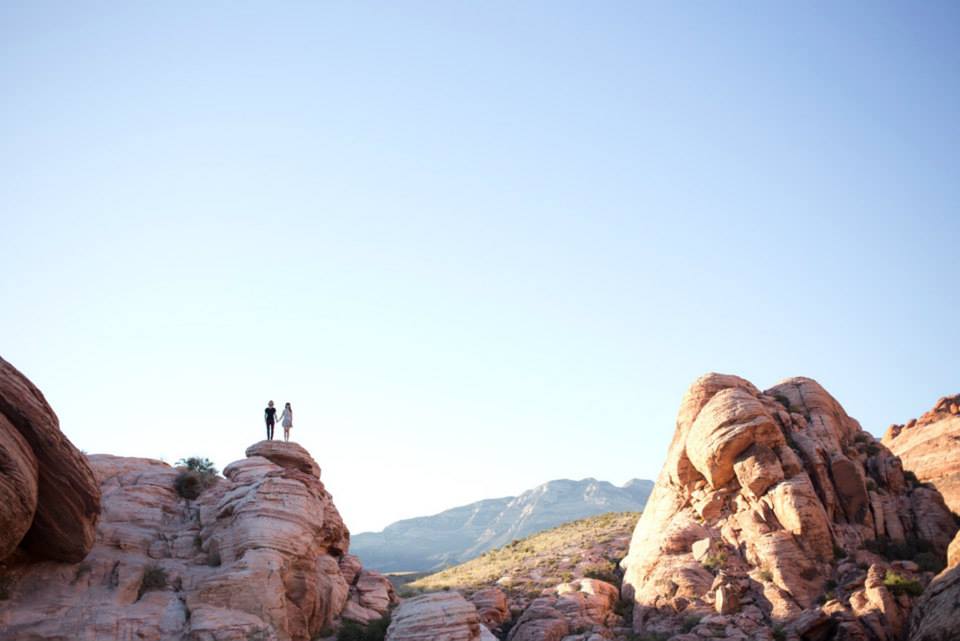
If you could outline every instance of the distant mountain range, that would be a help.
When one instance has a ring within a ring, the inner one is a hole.
[[[564,479],[549,481],[517,496],[489,499],[450,509],[435,515],[402,520],[389,525],[381,532],[356,533],[351,539],[350,552],[359,556],[365,567],[385,572],[420,572],[433,571],[474,558],[489,550],[570,521],[609,512],[641,511],[655,484],[650,480],[632,479],[621,487],[591,478],[576,481]]]

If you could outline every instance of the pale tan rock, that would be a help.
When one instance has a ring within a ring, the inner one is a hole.
[[[914,473],[920,481],[933,483],[943,496],[947,504],[953,512],[960,514],[960,417],[955,413],[951,413],[938,403],[934,410],[925,414],[913,428],[890,431],[884,436],[883,443],[902,460],[904,468]]]
[[[747,490],[755,497],[760,497],[771,487],[784,479],[784,472],[779,460],[773,450],[765,445],[753,444],[736,458],[734,465],[734,471],[740,486]]]
[[[65,564],[18,562],[10,571],[17,577],[8,601],[0,601],[0,630],[11,631],[9,638],[39,641],[69,638],[81,640],[117,639],[246,641],[251,638],[281,641],[309,641],[349,610],[362,608],[367,620],[379,619],[396,598],[386,578],[364,570],[346,554],[350,536],[320,479],[294,466],[283,468],[258,455],[227,466],[225,479],[219,479],[192,502],[179,497],[173,485],[179,471],[159,461],[95,455],[89,458],[102,492],[103,510],[94,547],[82,564]],[[157,589],[143,591],[146,576],[166,575]]]
[[[763,604],[763,621],[736,623],[729,631],[697,626],[697,635],[770,638],[773,624],[797,623],[812,640],[841,627],[846,640],[862,638],[901,622],[912,598],[905,594],[885,603],[882,584],[868,583],[854,562],[886,562],[863,548],[880,536],[896,541],[924,539],[937,554],[944,552],[956,526],[933,490],[905,482],[897,458],[865,432],[823,388],[809,378],[791,378],[763,392],[738,377],[711,374],[697,380],[685,396],[664,467],[635,530],[623,566],[623,596],[634,601],[633,631],[678,634],[684,631],[683,618],[690,613],[728,612],[736,600],[741,607]],[[824,624],[822,604],[828,590],[833,590],[831,621]],[[909,574],[911,565],[897,565]]]
[[[386,634],[386,641],[479,641],[482,632],[476,608],[459,593],[451,591],[428,594],[404,600],[393,613],[391,623]]]
[[[264,440],[254,444],[247,448],[246,457],[262,457],[281,467],[288,469],[295,469],[320,479],[321,472],[320,467],[307,451],[296,443]]]
[[[768,491],[767,498],[774,513],[782,526],[796,536],[804,547],[811,551],[811,557],[815,555],[828,556],[832,555],[832,536],[824,508],[807,474],[800,474],[780,483]]]
[[[61,432],[58,419],[40,391],[22,374],[8,362],[0,358],[0,413],[9,422],[0,428],[8,432],[11,425],[30,448],[36,460],[37,472],[37,498],[32,523],[20,542],[35,557],[68,562],[78,562],[84,558],[93,545],[97,519],[100,512],[100,492],[86,458]],[[12,534],[7,534],[9,546]],[[20,523],[14,530],[23,529]],[[25,509],[22,504],[17,510]]]
[[[694,467],[714,489],[721,487],[734,477],[733,463],[738,455],[755,443],[777,446],[783,439],[772,417],[754,395],[741,388],[729,388],[716,393],[703,408],[694,422],[686,441],[686,453]]]

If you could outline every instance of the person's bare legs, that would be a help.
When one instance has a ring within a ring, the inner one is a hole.
[[[285,442],[289,442],[290,427],[285,427],[284,430],[284,438]]]

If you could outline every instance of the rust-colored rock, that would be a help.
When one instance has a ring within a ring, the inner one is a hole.
[[[36,498],[32,521],[20,544],[36,557],[69,562],[81,561],[93,546],[97,518],[100,512],[100,491],[86,457],[61,433],[57,417],[39,390],[21,373],[8,362],[0,357],[0,413],[6,420],[0,427],[6,434],[0,447],[20,461],[15,467],[17,478],[23,476],[32,477],[31,466],[36,465]],[[32,491],[27,480],[23,487],[24,495],[14,500],[13,504],[0,503],[0,511],[11,509],[8,505],[22,517],[27,514]],[[1,536],[8,538],[2,548],[9,549],[10,542],[22,527],[21,521],[9,532]],[[22,451],[24,442],[30,448],[36,463],[13,452]],[[19,433],[19,440],[10,433],[11,428]]]
[[[875,639],[889,631],[891,641],[903,630],[913,597],[892,594],[884,584],[887,571],[895,571],[907,581],[927,582],[917,563],[880,557],[867,549],[888,549],[896,542],[923,540],[936,556],[943,555],[957,527],[937,491],[905,481],[898,459],[858,425],[831,395],[812,379],[793,377],[763,392],[736,376],[709,374],[697,380],[684,397],[664,467],[635,531],[624,566],[623,595],[634,600],[634,631],[669,637],[689,633],[702,638],[768,639],[775,624],[801,639]],[[699,616],[701,622],[690,631],[684,620]],[[844,556],[871,567],[869,574]]]
[[[21,435],[1,413],[0,416],[0,561],[12,553],[26,534],[33,520],[37,505],[38,487],[38,464],[31,448]]]
[[[914,473],[920,481],[933,483],[953,512],[960,514],[960,415],[952,410],[960,401],[960,395],[940,399],[932,409],[914,421],[913,425],[896,425],[889,427],[882,442],[902,460],[904,469]]]

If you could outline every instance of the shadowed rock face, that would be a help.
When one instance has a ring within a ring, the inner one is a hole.
[[[958,534],[950,546],[947,568],[935,578],[915,605],[910,622],[909,641],[949,641],[960,637],[960,534]]]
[[[387,578],[364,570],[357,559],[348,554],[349,534],[319,476],[319,468],[306,451],[294,444],[275,444],[270,451],[286,467],[256,455],[228,465],[221,478],[192,501],[181,498],[174,487],[179,471],[157,460],[95,455],[89,458],[103,493],[103,513],[97,528],[95,544],[83,563],[38,563],[15,557],[7,562],[8,599],[0,602],[0,637],[14,639],[140,639],[148,641],[175,639],[230,641],[308,641],[341,616],[363,621],[381,617],[396,600]]]
[[[903,425],[891,425],[883,437],[883,443],[900,458],[905,469],[914,473],[921,481],[933,483],[943,496],[948,506],[954,512],[960,514],[960,395],[940,398],[933,408],[918,419],[914,419]]]
[[[897,639],[905,628],[911,603],[910,597],[893,595],[887,585],[894,574],[923,586],[933,576],[909,560],[882,557],[868,551],[909,544],[930,550],[931,558],[943,559],[957,527],[937,491],[905,480],[899,460],[860,427],[820,385],[808,378],[792,378],[762,392],[743,378],[711,373],[697,380],[684,396],[666,463],[634,533],[628,556],[624,560],[624,596],[635,601],[633,625],[637,632],[676,634],[684,632],[683,620],[703,616],[703,622],[692,631],[700,638],[769,638],[774,624],[799,638]]]
[[[100,491],[92,471],[85,458],[60,431],[58,419],[38,389],[10,363],[0,358],[0,483],[0,561],[20,545],[37,558],[76,562],[84,558],[93,545],[97,519],[100,512]]]

